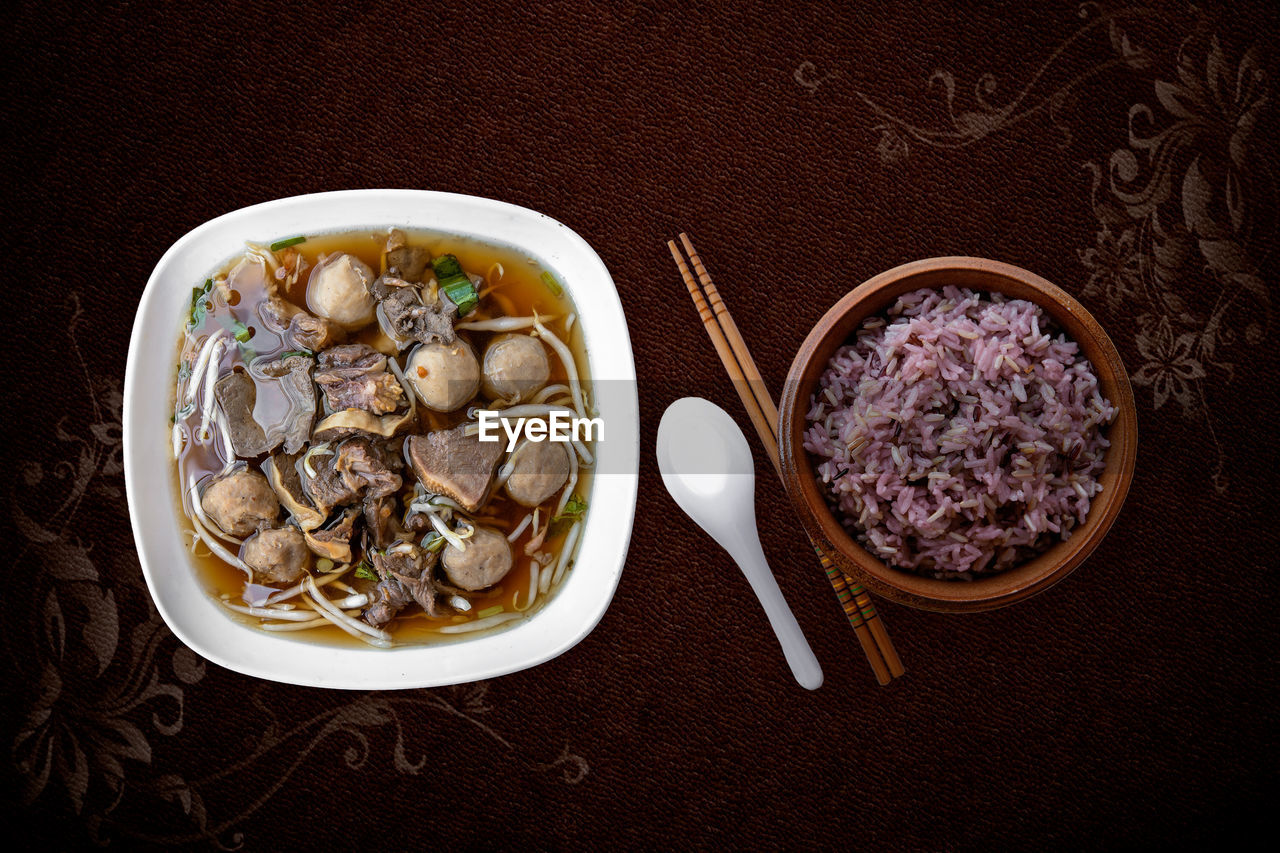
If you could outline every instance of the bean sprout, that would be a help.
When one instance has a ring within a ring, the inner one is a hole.
[[[486,618],[460,624],[441,626],[437,632],[447,634],[472,632],[487,629],[517,619],[523,618],[522,614],[517,612],[503,612]]]
[[[210,356],[210,364],[206,372],[205,379],[204,396],[201,407],[202,411],[201,424],[195,436],[196,442],[202,444],[209,439],[208,425],[213,413],[215,401],[214,389],[218,378],[218,368],[225,345],[223,339],[218,339]]]
[[[302,463],[305,471],[311,479],[316,478],[317,472],[311,464],[311,457],[318,456],[333,455],[334,451],[331,447],[329,442],[325,442],[310,447],[303,456]]]
[[[531,513],[526,515],[512,532],[507,536],[508,542],[514,542],[529,525],[533,518],[533,513]]]
[[[448,604],[455,609],[461,612],[469,612],[472,608],[471,603],[465,598],[459,595],[453,595],[448,600]]]
[[[339,608],[344,610],[353,608],[357,609],[362,608],[368,605],[369,600],[367,595],[360,593],[354,593],[342,599],[333,601],[334,605]]]
[[[317,612],[330,617],[332,621],[344,630],[372,645],[386,648],[391,645],[391,636],[386,632],[373,627],[362,621],[353,618],[345,614],[320,592],[313,579],[308,576],[303,580],[306,590],[305,600],[309,600],[317,606]]]
[[[188,385],[183,405],[184,409],[194,403],[196,393],[201,379],[209,363],[214,343],[220,340],[226,330],[220,328],[209,336],[202,345],[191,373],[188,378]]]
[[[581,521],[574,523],[564,540],[555,572],[550,580],[552,585],[558,584],[562,578],[577,542],[581,527]]]
[[[209,520],[203,509],[197,489],[198,484],[193,474],[188,474],[187,492],[195,514],[202,523],[212,534],[239,545],[243,544],[243,540],[227,533],[215,524]]]
[[[190,520],[203,541],[213,553],[229,564],[241,570],[251,579],[253,575],[253,570],[235,555],[231,554],[225,547],[215,541],[212,536],[194,516]]]
[[[537,320],[533,317],[502,317],[491,319],[466,322],[457,324],[454,329],[462,330],[506,332],[536,326]]]
[[[268,618],[291,622],[301,622],[313,620],[315,616],[314,611],[306,611],[294,610],[290,611],[259,607],[245,606],[232,603],[228,601],[222,601],[223,606],[233,611],[258,618]]]
[[[534,315],[534,327],[545,341],[550,344],[563,363],[576,408],[580,416],[585,417],[585,409],[577,369],[572,353],[562,341],[541,323],[535,310]]]
[[[538,527],[540,508],[535,508],[532,522],[533,530],[533,534],[529,542],[526,543],[525,550],[526,555],[531,555],[538,551],[541,547],[551,523],[551,519],[548,518],[547,523],[540,531]]]
[[[179,459],[183,448],[188,440],[185,428],[179,423],[175,421],[172,432],[173,452],[175,459]]]
[[[295,586],[271,595],[266,600],[267,606],[296,597],[303,591],[303,582]],[[334,582],[346,571],[350,568],[350,564],[344,564],[315,583],[316,587],[322,587]]]
[[[279,267],[279,263],[276,258],[274,253],[267,248],[257,244],[246,242],[246,256],[256,259],[266,267],[273,275]]]
[[[258,626],[264,630],[276,632],[280,632],[299,631],[322,626],[332,624],[330,620],[323,617],[314,616],[314,610],[307,615],[311,618],[305,622],[290,622],[268,623]]]
[[[572,495],[573,491],[577,484],[579,473],[579,468],[577,456],[572,453],[567,453],[570,463],[570,474],[557,507],[556,514],[557,516],[563,513]]]
[[[438,514],[433,513],[429,513],[428,517],[433,526],[436,530],[446,541],[451,546],[460,551],[465,551],[466,547],[463,537],[460,536],[448,527]]]
[[[226,461],[221,472],[224,476],[236,464],[237,460],[231,438],[228,423],[224,412],[220,408],[215,411],[214,423],[218,428],[223,444]]]
[[[414,390],[397,363],[395,357],[387,357],[387,363],[400,385],[406,397],[410,410],[413,410],[416,406],[416,399]]]
[[[543,403],[551,398],[562,394],[568,395],[572,392],[568,385],[561,384],[554,384],[544,388],[528,402],[535,404]]]
[[[530,583],[528,593],[528,598],[523,607],[517,603],[518,597],[518,592],[513,596],[512,605],[517,612],[524,612],[530,609],[535,601],[539,591],[539,587],[538,583],[540,574],[540,564],[535,560],[531,560],[530,567]]]

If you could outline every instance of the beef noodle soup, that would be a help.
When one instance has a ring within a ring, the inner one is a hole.
[[[265,630],[323,642],[358,640],[380,647],[450,638],[515,624],[549,601],[570,570],[589,497],[593,452],[588,429],[571,442],[521,440],[511,446],[502,428],[497,442],[480,440],[483,412],[498,410],[512,428],[521,422],[593,417],[575,308],[554,276],[514,251],[437,234],[390,229],[285,239],[267,246],[253,245],[194,290],[184,325],[175,384],[173,447],[183,514],[198,574],[229,615]]]

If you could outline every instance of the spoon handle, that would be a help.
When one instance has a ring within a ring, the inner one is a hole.
[[[797,682],[806,689],[815,690],[823,684],[823,674],[820,666],[791,610],[785,600],[770,569],[757,537],[753,537],[733,556],[761,604],[773,630],[779,641],[788,664]]]

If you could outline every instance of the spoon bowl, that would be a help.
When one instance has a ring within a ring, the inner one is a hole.
[[[678,400],[666,409],[659,427],[656,452],[664,485],[682,510],[726,550],[739,566],[762,605],[797,682],[808,690],[816,689],[823,681],[821,668],[775,581],[759,542],[754,509],[754,469],[750,448],[740,428],[722,408],[702,398],[689,397]]]

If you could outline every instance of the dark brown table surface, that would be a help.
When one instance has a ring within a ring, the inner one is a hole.
[[[1277,19],[1262,7],[1084,4],[707,4],[679,9],[636,3],[311,6],[14,3],[0,17],[4,41],[5,543],[3,743],[7,832],[31,846],[420,847],[1010,849],[1195,846],[1275,826],[1277,722],[1275,503],[1277,387]],[[134,308],[152,267],[172,241],[212,216],[278,196],[354,187],[423,187],[498,198],[543,211],[582,233],[611,269],[626,309],[641,385],[643,448],[638,514],[626,568],[609,613],[581,645],[537,669],[457,688],[361,694],[273,685],[206,664],[174,639],[151,605],[132,544],[120,465],[122,379]],[[816,694],[794,685],[760,610],[726,556],[686,522],[660,486],[652,446],[661,410],[680,395],[707,396],[750,427],[674,271],[664,240],[690,230],[776,392],[807,329],[839,296],[874,273],[911,259],[944,254],[986,255],[1035,270],[1079,297],[1113,335],[1139,400],[1140,451],[1130,500],[1106,541],[1074,576],[1034,600],[983,615],[947,616],[881,606],[909,674],[878,688],[779,489],[762,479],[758,515],[770,561],[827,675]]]

